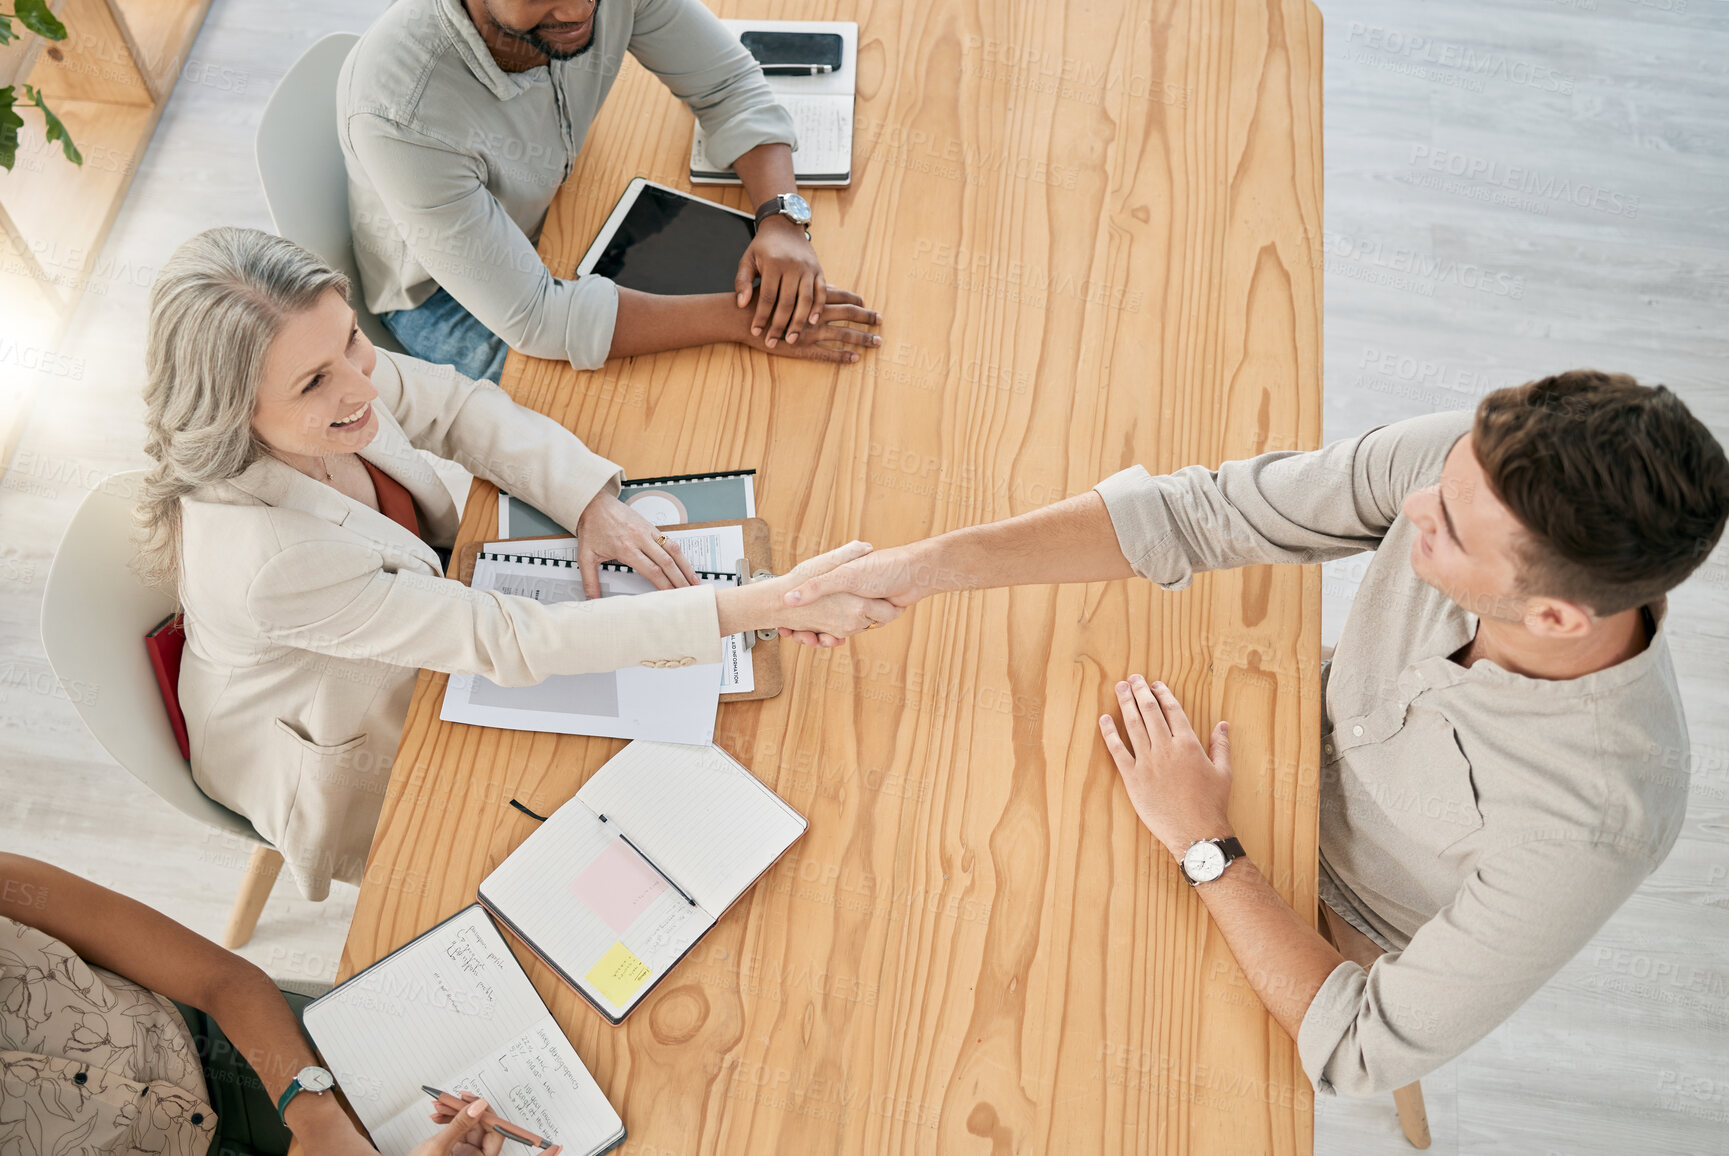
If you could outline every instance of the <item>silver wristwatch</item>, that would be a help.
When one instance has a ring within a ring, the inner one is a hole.
[[[769,217],[775,215],[781,215],[805,231],[807,240],[809,239],[809,227],[812,217],[810,206],[802,196],[794,194],[780,194],[757,207],[754,218],[758,226]]]
[[[1229,864],[1237,858],[1245,856],[1245,851],[1236,837],[1202,840],[1191,844],[1179,861],[1182,873],[1192,886],[1218,879]]]

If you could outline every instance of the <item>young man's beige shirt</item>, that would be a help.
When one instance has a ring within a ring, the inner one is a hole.
[[[1448,413],[1393,424],[1309,453],[1278,453],[1154,478],[1137,466],[1099,483],[1124,553],[1137,573],[1173,590],[1187,586],[1194,572],[1270,562],[1312,563],[1375,550],[1323,679],[1319,896],[1389,952],[1368,970],[1344,961],[1327,978],[1304,1018],[1297,1042],[1303,1067],[1318,1090],[1363,1095],[1392,1090],[1422,1076],[1485,1036],[1573,956],[1666,855],[1679,833],[1685,808],[1688,738],[1659,605],[1651,606],[1652,641],[1637,657],[1570,681],[1532,679],[1483,660],[1466,669],[1449,659],[1475,635],[1478,617],[1417,578],[1408,558],[1418,532],[1400,510],[1406,494],[1436,482],[1449,449],[1470,429],[1470,414]]]

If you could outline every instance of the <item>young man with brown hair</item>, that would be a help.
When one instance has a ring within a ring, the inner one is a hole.
[[[1667,854],[1680,829],[1687,793],[1664,768],[1685,762],[1689,742],[1665,634],[1665,595],[1707,558],[1729,515],[1729,463],[1715,439],[1672,392],[1619,375],[1577,370],[1488,395],[1475,412],[1417,417],[1306,453],[1278,453],[1155,477],[1136,466],[1103,481],[1091,492],[1027,515],[872,554],[789,593],[789,601],[843,589],[907,605],[936,591],[1142,576],[1179,591],[1200,571],[1271,562],[1314,563],[1375,550],[1332,659],[1323,668],[1319,893],[1343,956],[1277,895],[1236,841],[1226,814],[1231,780],[1226,722],[1203,744],[1167,687],[1136,674],[1115,687],[1124,722],[1099,721],[1139,817],[1179,861],[1266,1008],[1296,1041],[1304,1069],[1319,1090],[1362,1096],[1400,1088],[1453,1057],[1489,1032],[1573,956]]]

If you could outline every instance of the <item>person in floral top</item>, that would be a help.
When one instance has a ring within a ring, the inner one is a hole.
[[[317,1062],[285,997],[262,970],[139,902],[37,860],[0,852],[0,1156],[91,1156],[95,1154],[148,1153],[154,1156],[283,1156],[291,1135],[316,1156],[377,1156],[331,1094],[300,1093],[287,1104],[284,1130],[277,1125],[275,1103],[297,1073]],[[413,1156],[498,1156],[503,1137],[483,1131],[477,1120],[485,1101],[473,1101],[460,1117],[433,1114],[444,1130],[415,1149]],[[194,1030],[208,1019],[221,1031]]]

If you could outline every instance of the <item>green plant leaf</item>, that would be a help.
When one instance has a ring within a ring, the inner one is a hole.
[[[73,142],[62,121],[50,110],[40,90],[25,84],[25,91],[28,97],[41,112],[45,120],[45,140],[50,143],[57,141],[61,143],[65,157],[70,162],[81,166],[83,161],[82,155]]]
[[[10,171],[14,166],[19,140],[18,130],[23,127],[23,120],[14,109],[15,94],[13,86],[0,87],[0,167]]]
[[[67,38],[67,30],[48,8],[47,0],[15,0],[14,13],[25,28],[47,39],[57,41]]]
[[[10,16],[0,14],[0,45],[5,45],[17,37],[13,29]]]

